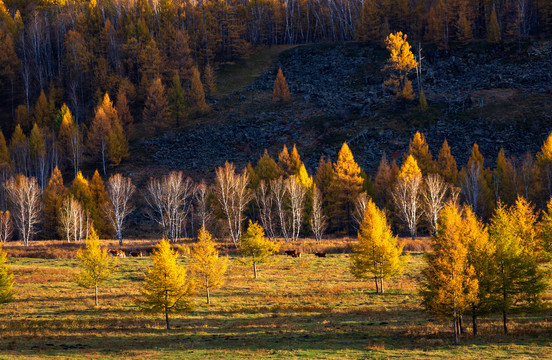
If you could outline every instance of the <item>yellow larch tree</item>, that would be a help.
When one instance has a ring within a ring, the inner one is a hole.
[[[194,282],[188,279],[187,272],[184,267],[178,264],[178,253],[171,249],[170,243],[163,238],[158,244],[151,256],[153,263],[153,267],[149,269],[145,275],[141,298],[137,300],[137,304],[143,311],[157,313],[165,313],[166,328],[170,330],[170,324],[169,313],[187,313],[193,309]]]
[[[86,240],[86,250],[79,249],[76,254],[80,267],[80,272],[75,275],[75,280],[79,286],[86,288],[94,288],[94,293],[95,305],[98,306],[98,287],[109,278],[111,274],[115,271],[117,264],[110,255],[105,248],[101,249],[99,242],[99,238],[94,229],[94,227],[92,227]]]
[[[334,165],[334,174],[331,186],[331,194],[330,198],[333,202],[332,221],[340,221],[336,225],[350,233],[353,228],[353,214],[355,207],[355,202],[362,190],[364,180],[361,176],[361,170],[359,166],[355,161],[352,153],[347,143],[344,143],[338,155],[337,161]]]
[[[495,250],[494,246],[490,241],[488,230],[484,224],[478,219],[473,211],[469,206],[465,206],[463,219],[465,232],[464,241],[468,251],[468,263],[473,267],[475,276],[478,282],[478,295],[471,304],[472,326],[473,336],[477,335],[478,329],[478,325],[477,321],[478,317],[488,314],[492,311],[489,301],[491,290],[491,285],[493,274],[488,270],[492,268],[492,256]]]
[[[541,148],[541,151],[537,155],[537,162],[542,173],[544,177],[545,188],[548,192],[548,196],[552,198],[552,133],[550,133]]]
[[[438,173],[442,176],[445,181],[451,184],[456,184],[458,179],[458,169],[457,164],[455,159],[451,153],[450,147],[446,139],[445,139],[439,152],[437,162]]]
[[[458,344],[459,322],[460,317],[477,298],[478,290],[478,282],[476,278],[474,268],[468,263],[468,249],[464,242],[465,230],[460,210],[455,205],[446,205],[440,215],[438,232],[432,239],[432,251],[425,254],[426,266],[422,271],[422,277],[420,283],[420,291],[423,305],[428,312],[436,314],[444,319],[453,320],[454,344]]]
[[[2,248],[2,244],[0,244],[0,304],[8,303],[13,301],[14,295],[13,287],[14,283],[14,276],[9,270],[9,266],[7,262],[7,254]]]
[[[201,286],[206,289],[207,304],[211,304],[210,290],[218,288],[222,286],[224,282],[224,277],[228,263],[227,258],[221,258],[210,233],[203,227],[199,230],[198,241],[191,249],[191,268],[194,274],[199,278]]]
[[[283,72],[281,68],[279,68],[274,84],[273,91],[273,95],[272,97],[273,101],[278,101],[282,102],[290,100],[290,92],[285,78]]]
[[[409,149],[407,155],[412,155],[416,161],[421,171],[424,176],[431,173],[435,172],[435,163],[433,159],[424,135],[424,134],[417,131],[414,136],[410,141],[409,145]]]
[[[247,231],[242,234],[241,239],[241,246],[237,252],[244,257],[240,262],[244,265],[253,267],[254,278],[257,279],[257,265],[264,263],[269,262],[271,256],[279,251],[280,245],[265,237],[264,228],[256,222],[254,223],[250,221]]]
[[[62,175],[58,167],[55,167],[43,193],[43,205],[44,223],[45,237],[48,239],[53,239],[56,235],[59,229],[59,225],[60,213],[67,191],[66,187],[64,185]]]
[[[408,77],[409,72],[415,68],[418,64],[407,40],[407,35],[400,32],[394,34],[392,33],[386,38],[385,42],[387,49],[390,53],[390,57],[382,70],[386,71],[390,73],[390,78],[384,81],[384,85],[392,88],[396,96],[396,97],[410,100],[414,100],[414,94],[412,88],[412,84]]]
[[[384,279],[388,279],[400,275],[408,258],[405,256],[401,256],[402,252],[403,246],[398,244],[398,238],[393,235],[384,212],[377,207],[374,202],[370,199],[366,205],[363,221],[358,236],[358,244],[353,249],[350,268],[352,274],[357,278],[374,278],[376,289],[376,293],[384,293]]]

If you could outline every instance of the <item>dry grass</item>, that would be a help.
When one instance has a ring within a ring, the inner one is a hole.
[[[253,280],[252,268],[240,266],[231,253],[226,285],[212,293],[212,306],[205,305],[204,291],[198,291],[195,310],[187,315],[174,315],[172,331],[163,330],[163,317],[155,314],[142,314],[133,304],[138,295],[144,272],[151,264],[149,257],[119,259],[119,270],[100,290],[100,307],[93,307],[92,290],[78,288],[72,281],[76,263],[74,259],[41,259],[25,257],[13,257],[9,260],[16,279],[16,302],[0,306],[0,358],[22,357],[27,358],[57,357],[62,358],[250,358],[254,359],[277,358],[382,358],[405,357],[438,359],[451,358],[479,359],[484,358],[552,358],[549,335],[552,328],[551,320],[548,316],[512,317],[510,336],[502,335],[499,318],[482,319],[480,326],[480,336],[475,338],[467,333],[461,336],[461,347],[452,347],[450,324],[427,316],[420,307],[416,279],[423,264],[421,255],[413,252],[403,276],[387,282],[385,295],[375,295],[372,281],[360,281],[353,278],[348,272],[349,256],[346,249],[353,239],[326,240],[319,244],[312,240],[305,240],[294,245],[308,254],[299,258],[277,255],[275,263],[259,265],[259,280]],[[37,242],[27,251],[47,253],[44,249],[49,247],[61,252],[73,252],[79,245],[55,242]],[[144,249],[155,245],[155,240],[137,240],[125,242],[125,249]],[[315,249],[328,251],[328,258],[318,258],[307,252]],[[25,251],[16,243],[8,243],[5,248],[14,253]],[[116,248],[116,242],[104,241],[108,246]]]

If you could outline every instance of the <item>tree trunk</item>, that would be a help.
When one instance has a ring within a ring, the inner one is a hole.
[[[507,319],[507,315],[506,310],[503,310],[503,325],[504,333],[507,334],[508,334]]]
[[[170,326],[168,310],[167,306],[165,306],[165,312],[166,326],[167,330],[170,330]]]
[[[374,276],[374,277],[376,288],[376,294],[379,294],[379,283],[377,275]]]
[[[458,319],[458,322],[459,334],[463,334],[463,328],[462,319],[462,315],[460,315]]]
[[[458,333],[457,320],[456,307],[454,303],[453,308],[453,316],[454,320],[453,322],[454,340],[454,345],[458,345]]]
[[[122,234],[120,230],[118,232],[119,245],[122,246],[123,244]]]
[[[472,305],[472,319],[473,335],[476,336],[477,336],[478,331],[477,326],[477,320],[476,309],[475,305]]]
[[[253,262],[253,268],[254,274],[254,278],[257,279],[257,273],[256,264],[257,263]]]
[[[95,285],[95,306],[98,306],[98,287],[99,286]]]
[[[207,275],[206,277],[206,288],[207,304],[209,305],[211,304],[210,300],[209,283]]]

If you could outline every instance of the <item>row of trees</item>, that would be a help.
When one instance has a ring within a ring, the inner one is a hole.
[[[254,166],[250,164],[240,172],[231,162],[215,169],[215,182],[209,186],[204,180],[195,183],[181,172],[172,172],[160,178],[150,178],[142,193],[149,218],[157,223],[165,238],[175,242],[202,227],[224,227],[233,245],[238,247],[245,218],[259,221],[270,238],[282,237],[287,241],[296,241],[300,236],[314,235],[319,241],[325,232],[351,234],[359,229],[369,200],[386,210],[395,230],[408,232],[414,238],[419,230],[436,234],[439,214],[447,201],[467,203],[477,216],[485,220],[490,218],[498,204],[513,205],[521,195],[540,209],[545,209],[547,200],[552,196],[552,135],[547,139],[536,157],[529,153],[519,158],[507,158],[503,149],[499,152],[494,170],[488,167],[476,143],[466,165],[459,171],[446,139],[435,161],[423,136],[418,131],[412,139],[400,168],[394,160],[390,165],[384,153],[375,176],[369,177],[361,170],[348,146],[344,144],[335,163],[321,157],[315,176],[310,176],[295,146],[290,153],[285,146],[275,161],[266,151]],[[115,235],[122,242],[125,217],[133,210],[135,188],[130,179],[117,174],[110,177],[106,186],[97,170],[89,182],[79,171],[69,188],[65,187],[60,171],[56,167],[43,191],[36,178],[21,175],[9,177],[2,185],[9,207],[0,214],[0,232],[3,240],[8,239],[13,219],[25,244],[39,232],[43,238],[62,237],[75,242],[86,237],[90,225],[94,224],[100,236]]]
[[[205,289],[207,304],[211,304],[210,291],[222,286],[227,268],[228,258],[220,257],[215,243],[210,233],[203,227],[199,230],[198,241],[189,248],[184,249],[189,256],[188,269],[178,263],[179,252],[172,249],[170,242],[164,239],[158,243],[155,250],[151,255],[153,265],[145,275],[141,298],[137,299],[136,304],[145,312],[161,313],[165,314],[166,326],[170,330],[169,313],[184,313],[193,309],[193,297],[198,286]],[[79,286],[94,289],[94,302],[97,307],[99,300],[98,291],[100,286],[118,269],[117,258],[112,257],[105,248],[100,247],[99,237],[92,226],[86,240],[86,249],[78,249],[76,256],[80,268],[74,279]],[[271,256],[279,251],[279,245],[265,238],[263,227],[255,223],[250,222],[247,230],[241,237],[241,247],[239,252],[243,257],[240,262],[244,265],[252,265],[255,280],[257,277],[257,265],[269,261]],[[0,305],[14,300],[14,275],[10,273],[9,266],[6,261],[6,253],[0,246]]]
[[[508,333],[508,318],[512,313],[541,311],[545,308],[543,296],[549,285],[550,273],[541,264],[552,259],[552,200],[540,223],[532,206],[520,196],[514,205],[509,207],[500,203],[486,227],[469,206],[460,207],[455,201],[449,202],[440,210],[436,230],[432,237],[431,251],[425,253],[425,266],[422,270],[419,287],[422,303],[427,311],[453,322],[454,342],[458,345],[458,335],[463,332],[462,315],[471,316],[473,334],[477,335],[479,317],[498,313],[502,316],[504,332]],[[385,214],[370,200],[367,204],[358,238],[358,245],[354,247],[351,259],[351,273],[358,278],[374,278],[376,292],[384,292],[384,280],[400,275],[408,258],[402,251],[402,246],[392,232]]]

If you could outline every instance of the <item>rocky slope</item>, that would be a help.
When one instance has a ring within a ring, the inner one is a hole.
[[[140,161],[146,161],[160,172],[175,169],[185,169],[192,174],[212,177],[214,167],[228,160],[242,166],[257,159],[266,147],[275,156],[284,144],[291,145],[296,143],[309,169],[313,172],[321,154],[334,158],[342,141],[350,141],[357,161],[369,172],[374,171],[383,151],[396,158],[407,149],[409,139],[418,128],[424,132],[434,156],[446,137],[459,164],[466,163],[473,142],[479,143],[484,156],[492,160],[502,145],[508,154],[518,155],[528,150],[536,152],[552,128],[551,110],[552,106],[552,44],[540,43],[527,48],[521,56],[505,56],[499,51],[464,51],[451,56],[434,52],[424,60],[424,87],[431,108],[421,113],[414,104],[406,105],[394,101],[392,95],[382,87],[383,75],[380,70],[387,55],[383,49],[355,44],[300,46],[281,54],[275,61],[273,68],[262,75],[251,85],[229,95],[211,99],[212,113],[194,124],[156,139],[145,140],[138,146],[143,155]],[[282,67],[293,97],[291,103],[281,104],[271,102],[271,90],[278,67]]]

